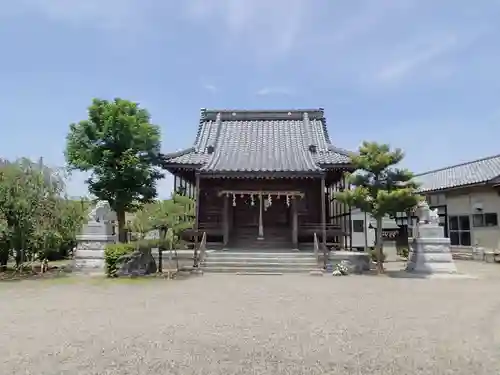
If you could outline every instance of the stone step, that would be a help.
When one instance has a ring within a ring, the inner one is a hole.
[[[308,273],[319,268],[313,253],[286,250],[272,249],[272,251],[233,251],[220,251],[208,252],[202,266],[204,271],[209,272],[242,273],[250,273],[254,274],[263,273]]]
[[[267,275],[277,275],[279,276],[285,274],[281,272],[257,272],[245,271],[243,272],[236,272],[236,275],[246,276],[250,276]]]
[[[316,261],[314,257],[255,257],[205,257],[205,262],[208,263],[233,262],[242,263],[268,263],[272,262],[277,263],[315,263]]]
[[[236,242],[230,242],[230,248],[245,248],[257,250],[258,249],[281,249],[279,248],[286,249],[293,249],[293,244],[289,241],[278,242],[246,241],[240,241]]]
[[[278,252],[280,251],[266,252],[244,251],[216,251],[212,252],[206,252],[206,258],[209,259],[236,258],[240,259],[249,258],[263,258],[267,259],[271,258],[288,259],[299,259],[297,258],[305,259],[309,258],[314,259],[314,254],[310,252],[300,252],[298,251],[294,252],[286,251]]]
[[[250,274],[270,274],[293,273],[308,273],[317,270],[317,268],[311,267],[292,267],[287,268],[267,267],[216,267],[212,268],[203,268],[204,272],[211,273],[221,273]]]
[[[317,267],[317,262],[289,262],[291,261],[282,262],[278,261],[264,262],[262,260],[254,261],[245,259],[240,261],[209,261],[207,260],[203,263],[203,267],[207,268],[222,267],[234,267],[263,268],[269,267],[274,268],[312,268]]]

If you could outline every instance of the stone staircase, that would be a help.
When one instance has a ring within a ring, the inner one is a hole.
[[[263,251],[260,249],[254,249],[248,250],[238,249],[237,251],[233,250],[223,251],[207,251],[205,258],[201,265],[202,269],[207,272],[246,274],[273,274],[296,273],[307,273],[318,270],[319,268],[314,255],[312,252],[301,252],[289,250],[273,250]]]
[[[228,246],[230,249],[240,249],[244,250],[251,249],[256,251],[261,250],[269,251],[276,250],[292,250],[291,234],[289,229],[285,228],[266,228],[264,233],[265,239],[261,240],[257,239],[258,233],[258,228],[240,228],[233,234]]]

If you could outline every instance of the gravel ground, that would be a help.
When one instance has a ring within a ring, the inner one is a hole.
[[[74,374],[254,374],[258,375],[299,374],[458,374],[491,375],[500,373],[500,322],[499,265],[480,265],[476,263],[464,263],[460,269],[482,276],[476,280],[429,280],[370,276],[328,277],[313,277],[306,275],[258,276],[208,275],[183,280],[111,281],[79,279],[72,281],[32,281],[0,284],[0,375],[34,374],[39,375]]]

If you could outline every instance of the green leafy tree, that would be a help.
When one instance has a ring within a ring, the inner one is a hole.
[[[75,124],[71,124],[68,136],[65,155],[70,170],[91,171],[91,176],[87,181],[90,193],[99,199],[108,201],[111,207],[117,213],[119,240],[126,243],[125,216],[126,212],[133,212],[144,204],[152,202],[157,193],[156,187],[157,181],[163,177],[159,170],[160,138],[160,131],[159,127],[151,123],[149,114],[145,109],[141,109],[138,104],[120,99],[112,101],[94,99],[88,110],[88,119]]]
[[[162,262],[162,254],[163,250],[176,250],[181,242],[182,232],[193,227],[194,221],[194,201],[188,197],[181,194],[174,194],[170,200],[157,201],[151,215],[151,223],[153,227],[159,231],[160,235],[159,258],[159,268],[161,272]]]
[[[3,161],[0,167],[0,215],[2,223],[1,238],[1,264],[5,267],[5,261],[13,250],[18,266],[25,260],[30,260],[37,257],[41,242],[48,237],[47,230],[47,222],[56,214],[51,211],[54,201],[58,199],[64,185],[63,180],[52,170],[44,166],[42,162],[34,163],[27,159],[21,159],[14,162]]]
[[[399,149],[391,150],[388,145],[371,142],[363,142],[357,155],[352,156],[352,162],[357,171],[350,176],[349,181],[355,188],[336,193],[334,199],[371,214],[376,220],[377,225],[376,248],[377,270],[383,273],[382,224],[383,218],[387,215],[395,217],[397,212],[405,212],[415,207],[422,198],[416,192],[418,187],[413,180],[413,174],[407,170],[394,167],[404,158],[404,153]]]
[[[11,254],[11,249],[10,245],[9,232],[8,224],[3,213],[0,213],[0,272],[5,271],[7,266],[8,261]]]
[[[153,221],[154,220],[153,215],[156,209],[157,203],[151,203],[145,205],[140,209],[135,212],[131,220],[127,222],[127,228],[138,240],[143,240],[149,232],[155,229]]]
[[[69,254],[76,245],[76,235],[80,234],[83,225],[86,221],[87,213],[90,203],[88,200],[83,199],[77,200],[65,198],[58,198],[54,207],[56,214],[51,226],[52,230],[58,232],[59,238],[59,242],[54,245],[53,249],[57,249],[59,258],[60,256]]]
[[[52,258],[63,258],[75,244],[76,235],[83,224],[86,207],[84,201],[77,201],[66,199],[64,177],[59,170],[45,166],[41,160],[33,162],[26,157],[12,162],[4,160],[0,161],[0,268],[4,271],[10,256],[14,256],[19,267],[26,260],[30,261]]]

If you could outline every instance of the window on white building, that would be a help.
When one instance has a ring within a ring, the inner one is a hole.
[[[475,213],[477,214],[473,214],[473,226],[476,227],[491,227],[498,226],[498,217],[497,213]]]
[[[450,241],[452,246],[471,246],[471,232],[470,217],[467,215],[457,215],[455,216],[449,216],[449,233]]]
[[[359,233],[363,233],[364,231],[364,220],[353,220],[353,232]]]

